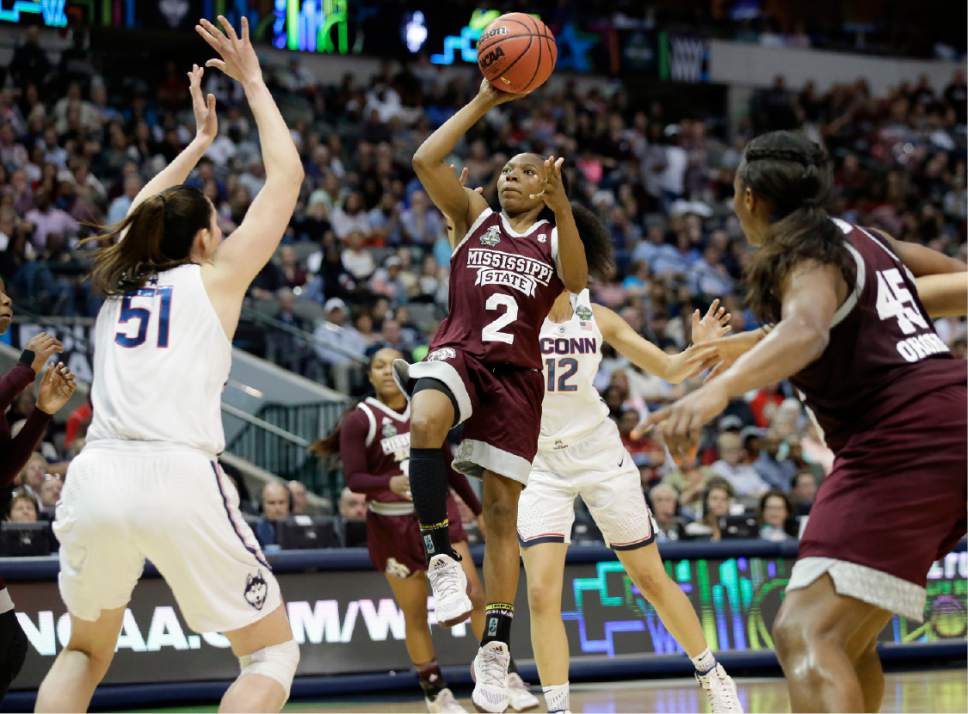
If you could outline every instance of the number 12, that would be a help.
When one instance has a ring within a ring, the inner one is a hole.
[[[574,358],[563,358],[559,360],[551,358],[545,360],[547,368],[547,383],[546,387],[548,392],[575,392],[579,388],[574,384],[569,384],[570,378],[574,376],[578,368],[578,361]],[[556,380],[556,367],[561,367],[562,371],[558,374]]]
[[[122,325],[131,320],[138,320],[137,334],[132,338],[120,330],[116,334],[114,340],[118,345],[127,348],[138,347],[146,341],[148,325],[152,311],[148,308],[132,306],[132,299],[137,297],[152,298],[161,296],[157,344],[158,348],[168,348],[169,334],[170,313],[173,289],[171,285],[161,287],[145,287],[124,293],[118,324]]]

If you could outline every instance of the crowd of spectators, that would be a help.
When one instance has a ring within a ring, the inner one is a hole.
[[[616,256],[615,274],[593,286],[593,299],[616,310],[634,329],[666,350],[680,350],[688,343],[688,314],[719,296],[732,313],[734,332],[757,324],[743,305],[743,268],[749,249],[731,212],[732,178],[746,140],[768,129],[799,127],[825,146],[833,161],[836,185],[830,212],[966,259],[966,81],[960,72],[943,88],[922,81],[901,84],[883,96],[872,96],[864,80],[820,92],[811,84],[793,89],[779,76],[773,86],[754,95],[746,116],[724,131],[721,117],[667,116],[662,105],[636,106],[620,85],[581,91],[568,82],[493,110],[454,152],[455,171],[466,165],[470,180],[496,206],[495,175],[509,156],[525,150],[563,155],[573,198],[595,210],[611,232]],[[408,66],[385,65],[368,83],[348,75],[335,82],[320,80],[293,61],[269,76],[305,163],[306,183],[282,247],[252,285],[235,344],[352,395],[365,390],[360,364],[379,346],[393,346],[418,361],[447,303],[449,248],[442,220],[411,171],[410,158],[424,137],[477,90],[472,78],[449,79],[424,60]],[[28,32],[0,89],[0,273],[22,312],[93,317],[99,304],[82,279],[90,253],[80,242],[95,226],[119,221],[140,187],[192,137],[186,78],[169,62],[157,83],[123,81],[96,63],[55,63]],[[829,468],[830,456],[786,383],[738,399],[706,434],[695,463],[675,469],[659,444],[629,435],[645,411],[675,399],[689,389],[637,371],[608,349],[596,382],[640,470],[664,538],[724,536],[724,528],[750,529],[729,519],[753,513],[756,534],[775,539],[796,534],[791,520],[807,510],[818,480]],[[220,136],[188,180],[214,201],[223,230],[231,234],[264,181],[255,127],[235,86],[211,72],[204,83],[219,98]],[[959,357],[965,356],[965,326],[959,321],[941,320],[938,331]],[[21,487],[35,499],[38,518],[44,513],[43,484],[27,467]],[[42,456],[51,465],[69,458],[72,446],[61,441]]]

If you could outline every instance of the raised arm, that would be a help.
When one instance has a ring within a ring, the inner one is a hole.
[[[876,229],[870,229],[886,241],[901,260],[911,271],[917,277],[928,275],[963,272],[968,268],[963,262],[920,244],[898,240],[882,230]]]
[[[451,152],[464,135],[492,108],[519,97],[494,89],[487,80],[483,80],[478,94],[437,129],[424,141],[413,156],[412,163],[415,173],[432,201],[443,214],[453,229],[451,241],[452,246],[464,235],[469,227],[487,207],[487,202],[480,194],[465,188],[446,161]]]
[[[201,91],[201,81],[205,70],[197,65],[193,65],[192,70],[188,73],[192,103],[196,124],[196,134],[192,141],[175,158],[171,163],[149,181],[134,198],[128,210],[128,216],[145,200],[169,188],[183,183],[215,139],[218,130],[215,97],[211,93],[204,97]]]
[[[208,60],[205,66],[217,68],[241,84],[257,126],[266,176],[265,184],[254,199],[241,224],[217,251],[214,262],[216,286],[241,300],[250,283],[273,255],[288,225],[296,204],[304,175],[302,164],[288,127],[264,82],[258,60],[250,40],[248,20],[242,17],[241,38],[224,16],[218,18],[225,34],[205,19],[195,29],[222,58]]]
[[[635,332],[621,317],[608,308],[598,305],[592,306],[596,321],[606,342],[638,367],[672,383],[677,384],[699,372],[703,368],[705,360],[692,358],[701,352],[701,347],[706,341],[727,333],[730,316],[716,299],[701,320],[697,309],[692,317],[693,340],[695,344],[684,351],[673,355],[667,353]]]
[[[968,273],[964,272],[926,275],[916,279],[918,295],[925,309],[931,317],[962,317],[968,313]]]
[[[703,425],[723,410],[731,398],[792,376],[818,358],[826,347],[834,314],[846,293],[847,287],[836,266],[809,261],[799,266],[790,273],[782,287],[782,318],[769,335],[741,357],[721,375],[667,408],[652,414],[638,430],[644,430],[661,423],[661,431],[674,454],[683,455],[698,441]]]

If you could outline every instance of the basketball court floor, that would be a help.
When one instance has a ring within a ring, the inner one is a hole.
[[[571,709],[575,713],[656,712],[665,714],[706,711],[706,706],[700,690],[692,679],[657,679],[617,682],[572,684]],[[887,673],[882,712],[968,712],[968,687],[965,669],[938,669],[932,670]],[[317,702],[291,702],[284,710],[290,712],[375,712],[398,713],[427,711],[419,694],[408,696],[397,693],[385,697],[345,696]],[[745,711],[753,713],[790,711],[784,679],[778,678],[737,678],[738,691]],[[215,711],[216,706],[159,710],[172,712]],[[460,691],[461,702],[468,711],[474,711],[467,691]]]

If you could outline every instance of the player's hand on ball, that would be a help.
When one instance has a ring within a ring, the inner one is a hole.
[[[216,110],[216,97],[210,93],[205,97],[201,92],[201,81],[204,75],[204,69],[194,64],[191,71],[187,73],[189,78],[192,103],[196,124],[196,137],[210,144],[214,141],[218,132],[218,126]]]
[[[76,388],[75,375],[62,363],[58,363],[49,367],[42,380],[36,407],[46,413],[52,415],[64,406],[74,393]]]
[[[221,59],[209,59],[204,66],[218,69],[233,79],[242,83],[261,82],[262,74],[258,59],[250,39],[248,19],[243,15],[241,22],[241,37],[237,35],[234,28],[225,17],[220,15],[217,19],[225,34],[207,19],[201,19],[195,28],[197,32],[213,50],[217,52]]]
[[[63,344],[54,336],[46,332],[41,332],[30,339],[23,349],[33,351],[34,357],[31,366],[35,374],[39,374],[48,360],[53,354],[63,352]]]
[[[478,94],[481,97],[491,106],[497,106],[527,96],[524,94],[514,94],[500,90],[485,78],[481,83]]]
[[[412,500],[412,495],[410,489],[409,477],[406,475],[398,475],[390,478],[389,487],[392,492],[405,498],[408,500]]]
[[[561,171],[564,161],[564,157],[556,157],[552,154],[544,161],[545,181],[543,190],[537,194],[532,194],[530,198],[540,197],[549,208],[556,213],[565,209],[570,210],[570,204],[564,188]]]

